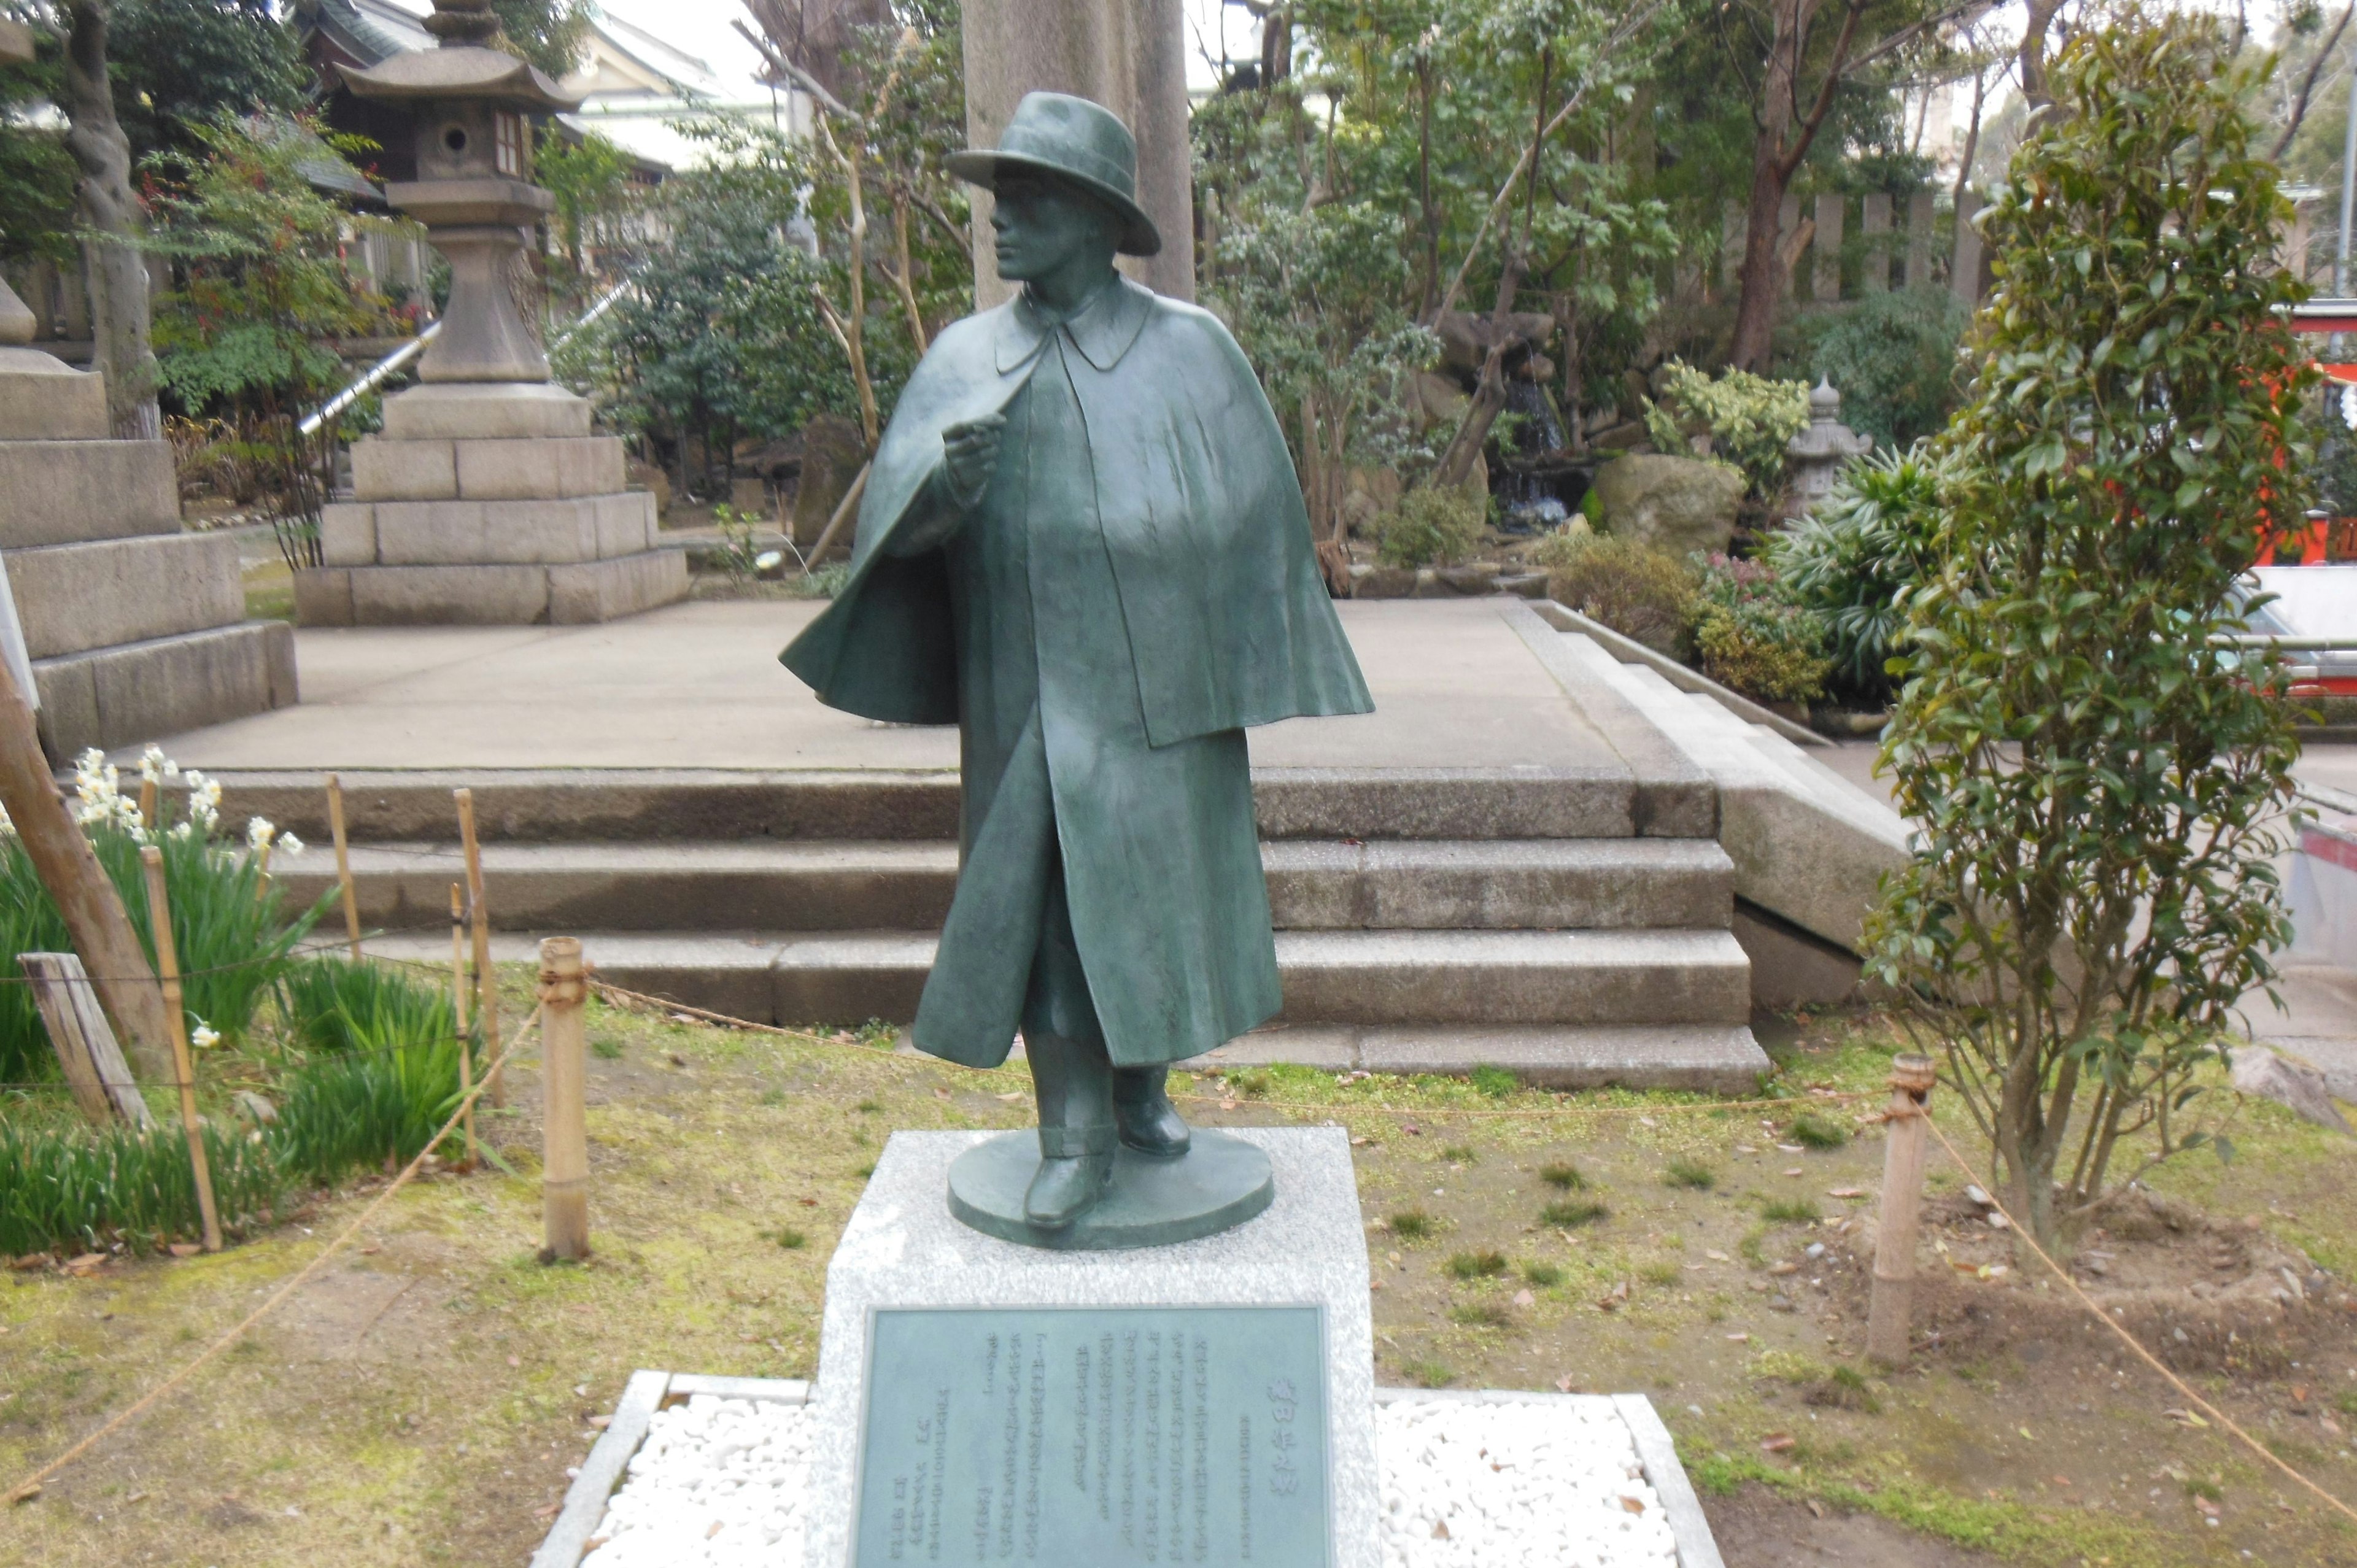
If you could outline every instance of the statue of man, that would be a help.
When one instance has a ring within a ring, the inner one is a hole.
[[[1168,1064],[1211,1049],[1275,1015],[1281,999],[1243,729],[1292,716],[1369,712],[1372,704],[1318,571],[1299,489],[1279,428],[1246,360],[1215,317],[1122,278],[1115,253],[1154,254],[1162,240],[1135,199],[1135,143],[1118,118],[1089,100],[1038,91],[1020,102],[996,151],[954,154],[952,172],[993,192],[997,267],[1021,293],[942,332],[909,379],[878,447],[858,516],[851,574],[834,601],[780,657],[829,705],[878,720],[962,725],[962,871],[913,1029],[919,1048],[972,1067],[1000,1065],[1020,1029],[1038,1093],[1040,1161],[1026,1195],[1026,1220],[1044,1231],[1069,1227],[1101,1197],[1120,1143],[1148,1156],[1183,1156],[1190,1133],[1166,1095]]]

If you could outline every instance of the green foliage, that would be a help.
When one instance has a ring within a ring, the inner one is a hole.
[[[1499,1276],[1506,1273],[1509,1266],[1508,1261],[1501,1251],[1486,1250],[1453,1253],[1445,1263],[1446,1272],[1452,1277],[1461,1281]]]
[[[350,1054],[322,1057],[292,1073],[283,1083],[272,1143],[287,1180],[327,1186],[356,1169],[406,1163],[424,1150],[459,1102],[459,1042],[448,1035],[423,1041],[391,1031]]]
[[[1834,674],[1846,689],[1870,701],[1884,701],[1893,689],[1886,664],[1902,650],[1906,592],[1934,571],[1932,542],[1940,523],[1942,475],[1953,463],[1920,444],[1902,453],[1879,452],[1846,466],[1818,510],[1796,520],[1770,539],[1764,556],[1791,600],[1816,615],[1824,626]]]
[[[36,33],[36,60],[26,64],[0,64],[0,261],[15,263],[38,258],[70,263],[76,252],[72,239],[77,167],[63,141],[62,128],[48,121],[41,110],[62,96],[59,42],[52,34]]]
[[[1710,1190],[1716,1185],[1716,1175],[1707,1165],[1687,1156],[1674,1156],[1663,1167],[1663,1180],[1667,1186],[1695,1190]]]
[[[185,810],[178,822],[164,820],[153,834],[141,824],[135,802],[121,793],[116,769],[93,749],[78,762],[76,813],[153,961],[142,846],[160,846],[190,1030],[199,1043],[244,1036],[261,1004],[293,963],[292,950],[327,906],[290,913],[278,884],[265,881],[255,847],[274,837],[270,825],[256,818],[242,846],[221,832],[217,808],[219,786],[191,772]],[[0,1080],[43,1081],[56,1076],[54,1056],[15,956],[27,951],[71,951],[67,929],[12,829],[0,833]],[[151,751],[148,767],[162,776],[161,757]]]
[[[1698,561],[1691,633],[1705,673],[1742,694],[1765,702],[1807,702],[1819,695],[1833,661],[1824,651],[1825,631],[1822,619],[1787,596],[1769,564],[1717,554]]]
[[[1812,1198],[1775,1198],[1763,1203],[1760,1212],[1763,1219],[1772,1224],[1793,1224],[1812,1222],[1821,1218],[1820,1209]]]
[[[1548,587],[1551,598],[1657,650],[1675,656],[1693,612],[1695,586],[1692,568],[1674,555],[1633,539],[1565,529],[1544,539],[1534,559],[1549,572]]]
[[[1543,1206],[1539,1217],[1542,1224],[1565,1229],[1573,1229],[1598,1222],[1609,1216],[1609,1208],[1602,1202],[1590,1199],[1560,1199],[1551,1201]]]
[[[1402,1369],[1416,1386],[1430,1389],[1437,1389],[1447,1386],[1456,1375],[1450,1368],[1437,1359],[1412,1359],[1402,1363]]]
[[[455,1036],[457,1030],[450,995],[403,969],[369,961],[353,962],[334,955],[318,954],[295,961],[278,980],[280,1015],[295,1043],[316,1055],[347,1055]]]
[[[1520,1087],[1520,1080],[1512,1070],[1492,1065],[1477,1065],[1469,1076],[1470,1086],[1487,1097],[1499,1099],[1510,1096]]]
[[[1899,447],[1938,432],[1959,402],[1962,380],[1957,348],[1970,322],[1971,311],[1948,287],[1928,285],[1872,294],[1814,320],[1808,362],[1813,373],[1829,379],[1842,395],[1842,422],[1888,447]]]
[[[1547,1288],[1561,1283],[1564,1278],[1564,1270],[1558,1265],[1545,1261],[1531,1260],[1519,1264],[1519,1272],[1526,1283],[1535,1288]]]
[[[1560,1191],[1584,1190],[1588,1184],[1583,1174],[1569,1162],[1552,1162],[1539,1167],[1538,1175],[1544,1183]]]
[[[77,1123],[0,1120],[0,1256],[103,1250],[120,1241],[140,1252],[202,1236],[188,1143],[177,1120],[164,1118],[142,1132],[121,1127],[97,1131]],[[202,1132],[221,1225],[233,1235],[267,1221],[284,1189],[271,1150],[256,1135],[207,1124]]]
[[[1417,1208],[1393,1213],[1388,1219],[1389,1229],[1403,1240],[1411,1242],[1426,1239],[1436,1233],[1437,1226],[1431,1217]]]
[[[362,295],[339,258],[346,214],[314,187],[310,170],[365,145],[350,138],[327,139],[309,119],[248,120],[230,114],[189,127],[197,151],[163,153],[153,164],[154,246],[173,260],[181,282],[156,300],[153,327],[159,390],[187,413],[221,418],[260,469],[289,566],[317,565],[319,511],[332,488],[335,428],[307,440],[297,424],[343,381],[342,363],[325,339],[364,333],[383,317],[383,301]]]
[[[500,29],[493,46],[523,59],[552,78],[563,78],[581,62],[596,11],[595,0],[490,0],[490,9],[500,18]]]
[[[1659,450],[1678,455],[1693,451],[1695,437],[1708,436],[1709,454],[1732,462],[1744,472],[1749,494],[1758,500],[1771,499],[1781,489],[1788,443],[1809,424],[1806,382],[1772,380],[1731,368],[1717,378],[1674,359],[1663,365],[1660,399],[1647,403],[1643,416],[1651,440]]]
[[[1816,1112],[1804,1111],[1793,1118],[1786,1129],[1786,1136],[1792,1142],[1812,1149],[1828,1150],[1846,1145],[1851,1134],[1846,1128]]]
[[[1512,1320],[1509,1309],[1502,1304],[1488,1297],[1452,1303],[1448,1315],[1450,1320],[1463,1326],[1476,1327],[1509,1327]]]
[[[2050,1247],[2106,1197],[2115,1155],[2136,1169],[2210,1139],[2194,1102],[2239,999],[2273,978],[2270,952],[2290,935],[2274,866],[2296,741],[2277,666],[2238,662],[2211,640],[2244,626],[2234,590],[2265,528],[2300,512],[2305,454],[2297,413],[2315,375],[2280,314],[2303,290],[2269,255],[2288,207],[2243,103],[2264,69],[2239,64],[2213,18],[2128,10],[2066,43],[2052,71],[2058,112],[2032,128],[1985,220],[1998,283],[1977,329],[1978,381],[1942,444],[1962,467],[1935,540],[1938,574],[1912,596],[1904,690],[1882,752],[1918,845],[1868,923],[1871,973],[1911,1004],[1914,1024],[1945,1048],[1953,1078],[1991,1138],[2007,1208]]]
[[[208,147],[207,129],[225,117],[294,115],[305,106],[311,83],[295,31],[274,15],[270,0],[113,0],[109,16],[108,55],[116,111],[136,162],[161,152],[203,156]]]
[[[584,241],[593,223],[620,216],[632,204],[631,159],[617,144],[594,132],[585,134],[576,141],[561,134],[554,120],[543,128],[532,164],[535,182],[550,192],[554,200],[559,236],[566,260],[576,280],[584,272]]]
[[[1423,485],[1404,494],[1394,510],[1384,515],[1376,524],[1378,557],[1384,564],[1405,567],[1451,564],[1465,558],[1477,546],[1487,520],[1488,497],[1477,489]]]

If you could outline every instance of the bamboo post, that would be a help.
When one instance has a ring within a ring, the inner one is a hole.
[[[332,773],[327,776],[326,786],[339,882],[348,933],[351,959],[356,962],[361,958],[361,928],[350,862],[347,828],[339,777]]]
[[[487,1073],[487,1096],[494,1108],[504,1108],[506,1101],[503,1070],[497,1065],[500,1053],[500,1033],[495,974],[490,962],[489,921],[480,853],[470,788],[454,789],[464,846],[468,905],[472,914],[474,966],[478,989],[477,1014],[484,1033],[486,1060],[493,1064]]]
[[[182,1121],[188,1142],[206,1251],[221,1251],[222,1240],[194,1090],[192,1059],[186,1030],[183,999],[160,847],[150,844],[141,849],[163,1004],[168,1021]]]
[[[538,993],[541,1004],[544,1103],[544,1262],[585,1257],[590,1251],[587,1206],[588,1176],[586,1130],[586,1028],[582,949],[577,938],[554,937],[542,940]]]
[[[39,881],[55,904],[120,1039],[143,1078],[161,1081],[174,1071],[170,1031],[146,952],[137,938],[121,895],[102,868],[82,829],[70,812],[40,747],[35,714],[0,660],[0,800]]]
[[[158,803],[158,786],[156,778],[143,776],[138,802],[139,811],[143,824],[151,833],[156,825]]]
[[[450,887],[450,901],[454,1018],[457,1044],[458,1080],[462,1099],[471,1088],[471,1042],[468,1026],[465,918],[461,886],[454,882]],[[470,1169],[478,1155],[473,1104],[467,1103],[463,1120],[466,1160]]]
[[[1927,1056],[1904,1052],[1894,1058],[1889,1082],[1893,1093],[1886,1118],[1888,1134],[1869,1311],[1867,1358],[1886,1367],[1903,1367],[1910,1355],[1911,1299],[1927,1141],[1928,1099],[1936,1079],[1933,1065]]]

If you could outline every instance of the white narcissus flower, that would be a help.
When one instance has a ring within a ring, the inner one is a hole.
[[[190,1036],[191,1045],[199,1049],[210,1049],[219,1046],[221,1036],[210,1025],[199,1019]]]
[[[306,845],[296,835],[291,832],[283,832],[278,835],[276,842],[279,852],[285,854],[298,854],[304,852]]]
[[[250,820],[247,831],[247,842],[250,849],[258,852],[267,849],[275,836],[274,826],[266,819],[257,816]]]

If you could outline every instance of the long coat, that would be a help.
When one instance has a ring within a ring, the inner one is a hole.
[[[878,720],[963,724],[964,865],[915,1032],[920,1048],[974,1066],[1003,1061],[1018,1024],[1047,886],[1058,871],[1109,1055],[1124,1066],[1177,1059],[1211,1048],[1268,1017],[1277,1007],[1274,951],[1253,823],[1243,727],[1300,715],[1369,712],[1372,705],[1316,566],[1306,514],[1281,434],[1246,360],[1214,317],[1123,281],[1106,289],[1068,324],[1050,325],[1022,296],[945,330],[912,375],[880,445],[859,515],[851,573],[834,602],[780,657],[827,704]],[[1008,415],[996,478],[970,515],[953,516],[942,467],[942,429],[992,413]]]

